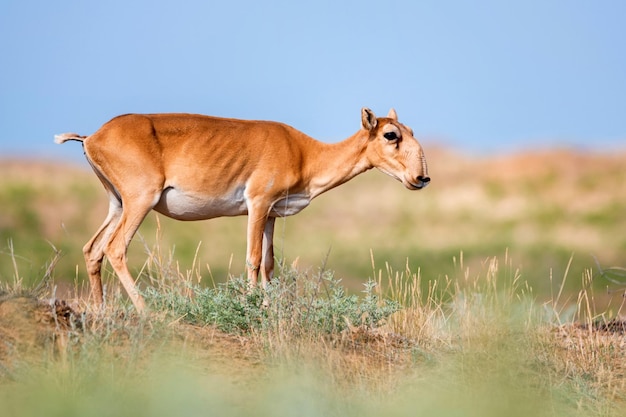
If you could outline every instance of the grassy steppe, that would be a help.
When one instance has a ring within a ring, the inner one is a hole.
[[[151,214],[130,249],[131,269],[139,276],[151,307],[149,315],[137,317],[110,271],[106,273],[107,306],[96,311],[81,294],[85,272],[80,248],[104,218],[107,204],[96,178],[83,168],[31,161],[0,161],[0,404],[4,416],[174,415],[313,415],[572,416],[622,415],[626,398],[625,324],[621,319],[625,273],[626,156],[553,151],[487,158],[466,158],[436,149],[429,154],[433,184],[422,192],[412,194],[387,177],[370,172],[316,200],[300,215],[277,222],[276,242],[282,267],[268,293],[247,292],[242,279],[245,247],[245,217],[183,224]]]

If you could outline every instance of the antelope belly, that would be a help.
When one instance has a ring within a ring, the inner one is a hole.
[[[178,220],[201,220],[224,216],[234,216],[247,214],[247,206],[243,187],[235,189],[225,196],[214,196],[188,192],[172,187],[164,190],[159,200],[154,209],[160,213]]]
[[[298,213],[305,208],[310,204],[310,197],[305,194],[293,194],[279,200],[274,203],[271,209],[271,214],[275,216],[282,217],[290,216]]]

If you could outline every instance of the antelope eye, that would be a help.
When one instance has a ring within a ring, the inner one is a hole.
[[[383,135],[387,140],[394,140],[398,139],[398,137],[395,132],[388,132]]]

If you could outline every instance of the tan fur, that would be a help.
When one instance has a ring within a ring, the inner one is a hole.
[[[101,227],[83,249],[94,299],[99,304],[103,302],[100,270],[103,257],[107,257],[138,311],[142,311],[145,306],[126,264],[126,251],[133,236],[148,212],[153,209],[171,217],[182,220],[197,220],[223,216],[248,214],[247,241],[247,269],[251,285],[256,285],[260,271],[264,286],[271,278],[274,266],[273,235],[275,217],[297,214],[315,197],[374,167],[399,180],[409,189],[420,189],[427,185],[429,181],[423,150],[409,128],[398,122],[396,112],[392,109],[386,118],[377,118],[370,109],[362,109],[362,128],[346,140],[335,144],[326,144],[315,140],[285,124],[265,121],[249,121],[184,114],[125,115],[114,118],[89,137],[72,134],[58,135],[54,140],[59,144],[69,140],[82,141],[87,159],[109,195],[110,206],[108,215]],[[398,139],[390,140],[382,135],[390,131],[398,132]]]

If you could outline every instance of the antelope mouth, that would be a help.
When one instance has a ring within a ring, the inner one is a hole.
[[[407,180],[406,182],[407,188],[414,190],[419,190],[425,188],[430,182],[430,177],[424,176],[418,176],[416,182],[409,181]]]

